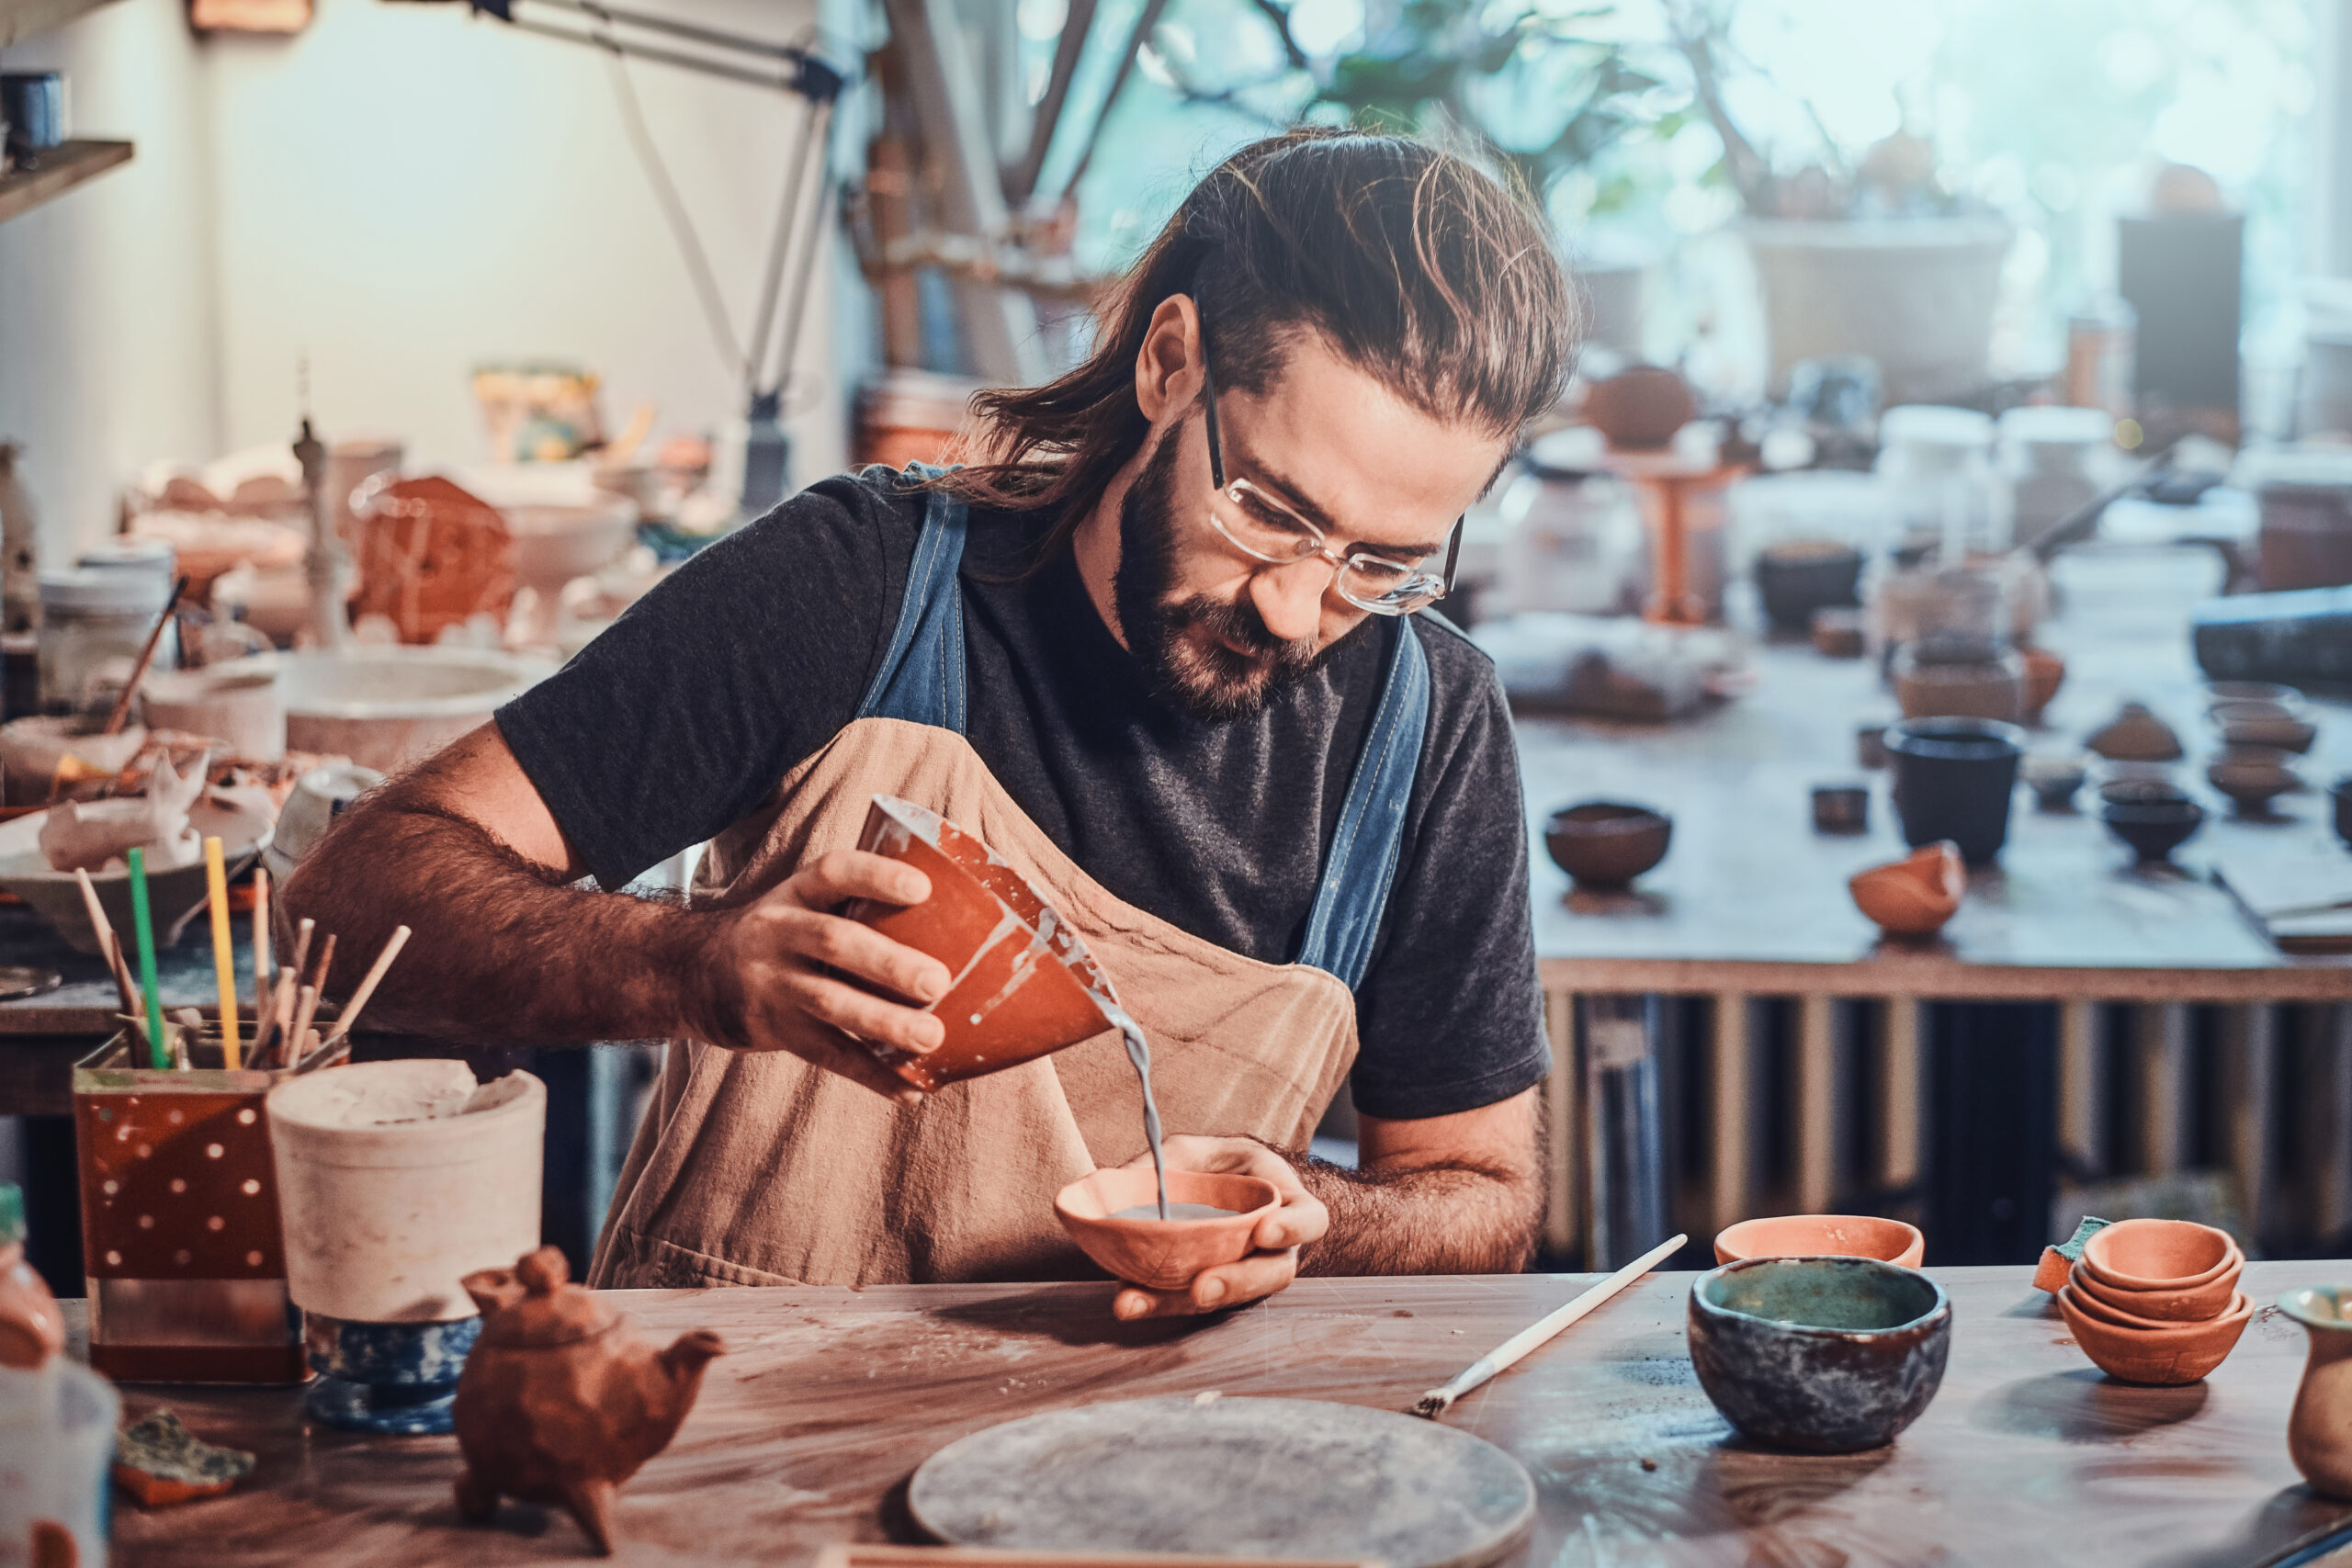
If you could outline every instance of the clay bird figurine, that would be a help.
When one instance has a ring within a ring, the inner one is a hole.
[[[205,788],[208,759],[199,759],[185,777],[175,773],[167,758],[157,759],[146,795],[90,802],[66,801],[50,809],[39,832],[38,844],[53,871],[69,873],[80,868],[97,874],[124,860],[130,848],[144,846],[149,871],[186,865],[201,856],[201,837],[189,826],[189,813]]]
[[[612,1508],[618,1487],[669,1444],[697,1396],[706,1367],[727,1348],[718,1335],[699,1329],[682,1336],[665,1349],[656,1350],[589,1290],[568,1282],[568,1266],[559,1248],[542,1246],[509,1269],[480,1270],[461,1281],[484,1315],[483,1327],[460,1376],[453,1418],[466,1466],[455,1483],[457,1506],[466,1519],[489,1519],[503,1496],[567,1508],[604,1556],[613,1552]]]

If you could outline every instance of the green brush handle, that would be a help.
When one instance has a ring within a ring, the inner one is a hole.
[[[141,979],[148,1025],[148,1042],[151,1066],[161,1071],[172,1066],[164,1044],[164,1021],[157,972],[153,922],[142,848],[131,848],[128,852],[129,881]]]

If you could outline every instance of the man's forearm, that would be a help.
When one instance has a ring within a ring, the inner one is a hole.
[[[1331,1213],[1329,1233],[1302,1251],[1300,1273],[1331,1276],[1519,1272],[1533,1257],[1541,1219],[1540,1180],[1534,1172],[1508,1166],[1456,1161],[1391,1170],[1353,1170],[1312,1159],[1299,1163],[1303,1181]]]
[[[310,918],[338,937],[331,994],[345,998],[399,923],[412,927],[410,941],[368,1008],[368,1022],[379,1027],[521,1043],[557,1043],[666,1036],[692,1029],[681,986],[695,970],[703,917],[676,906],[570,886],[507,848],[470,820],[424,800],[413,774],[364,799],[322,839],[282,890],[287,919]]]

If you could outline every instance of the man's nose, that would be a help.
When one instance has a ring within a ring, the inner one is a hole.
[[[1322,599],[1333,578],[1329,562],[1317,555],[1285,565],[1270,568],[1253,574],[1250,589],[1254,604],[1269,633],[1291,643],[1313,637],[1320,628]]]

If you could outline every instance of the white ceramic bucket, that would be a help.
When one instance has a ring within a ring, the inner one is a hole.
[[[102,1568],[107,1561],[108,1472],[114,1454],[120,1400],[108,1382],[78,1364],[56,1356],[29,1372],[0,1371],[0,1568],[30,1568],[36,1527],[62,1528],[73,1539],[81,1568]]]
[[[474,1085],[465,1064],[443,1059],[357,1064],[296,1077],[272,1090],[266,1101],[284,1233],[289,1295],[304,1311],[361,1323],[443,1322],[472,1316],[476,1310],[459,1280],[474,1269],[508,1267],[538,1245],[547,1090],[534,1075],[518,1071],[483,1086],[477,1110],[415,1120],[350,1123],[345,1109],[357,1095],[459,1096]]]

